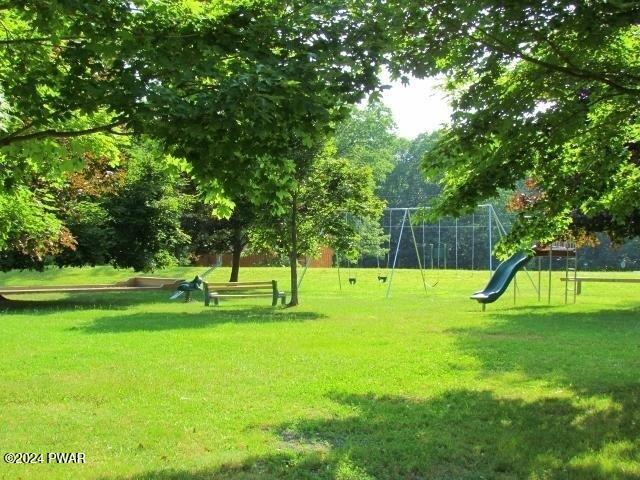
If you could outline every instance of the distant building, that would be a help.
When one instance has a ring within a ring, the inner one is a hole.
[[[270,266],[277,265],[279,260],[277,256],[265,254],[250,254],[241,257],[240,264],[241,267],[247,267]],[[322,247],[318,258],[309,258],[309,267],[314,268],[329,268],[333,266],[334,251],[328,247]],[[194,263],[197,266],[210,266],[216,263],[217,254],[208,254],[206,255],[200,255]],[[232,260],[232,253],[222,253],[222,266],[230,267]],[[306,262],[305,257],[300,257],[299,260],[300,265],[305,265]]]

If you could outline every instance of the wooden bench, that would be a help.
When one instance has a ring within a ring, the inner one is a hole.
[[[101,293],[118,292],[141,291],[175,290],[184,279],[167,278],[157,277],[135,277],[122,281],[109,284],[88,284],[66,285],[49,285],[27,286],[0,286],[0,299],[6,299],[5,296],[32,294],[65,293]]]
[[[640,278],[611,278],[601,277],[603,278],[595,277],[576,277],[575,279],[571,277],[567,279],[562,276],[561,281],[576,282],[576,294],[581,294],[582,290],[582,282],[593,282],[616,283],[640,283]]]
[[[261,297],[268,297],[272,298],[272,306],[276,306],[279,298],[283,306],[286,302],[286,293],[278,290],[277,281],[273,280],[272,281],[244,282],[203,283],[204,291],[205,306],[209,306],[212,299],[215,305],[219,305],[219,298],[238,298]]]

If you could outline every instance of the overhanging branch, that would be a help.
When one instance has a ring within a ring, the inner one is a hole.
[[[61,131],[62,130],[49,129],[31,133],[19,135],[16,134],[0,139],[0,147],[7,146],[16,143],[31,140],[36,140],[46,138],[70,138],[102,132],[113,133],[119,133],[112,130],[113,129],[124,124],[124,122],[119,121],[108,124],[81,130]]]
[[[549,70],[560,72],[574,77],[597,81],[604,83],[617,90],[626,94],[640,95],[640,89],[628,87],[617,82],[606,76],[596,72],[583,70],[570,63],[566,66],[553,63],[535,57],[525,52],[521,49],[505,42],[497,36],[491,34],[482,28],[477,29],[494,44],[476,36],[475,39],[490,49],[495,50],[514,55],[526,61],[540,66]]]

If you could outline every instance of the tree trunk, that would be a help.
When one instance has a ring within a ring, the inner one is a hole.
[[[298,257],[297,246],[297,196],[295,192],[292,197],[291,223],[290,228],[290,234],[291,246],[289,254],[290,266],[291,290],[291,297],[288,306],[291,307],[299,305],[298,292],[298,282],[297,261]]]
[[[232,266],[229,282],[237,282],[239,278],[239,273],[241,254],[243,250],[244,246],[242,235],[242,228],[239,224],[234,227],[233,237]]]

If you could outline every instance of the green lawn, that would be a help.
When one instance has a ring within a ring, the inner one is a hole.
[[[221,306],[205,308],[199,299],[189,304],[168,301],[165,293],[120,294],[32,299],[0,311],[0,451],[5,452],[86,452],[85,465],[0,465],[1,478],[198,479],[220,478],[453,479],[640,478],[640,284],[586,284],[577,304],[565,305],[561,273],[553,274],[553,304],[540,303],[525,275],[518,275],[519,296],[514,306],[512,290],[484,313],[467,296],[485,285],[487,272],[427,272],[429,288],[426,296],[415,271],[396,271],[391,299],[384,299],[386,286],[376,282],[376,270],[358,271],[358,284],[349,287],[343,270],[343,291],[339,291],[336,270],[309,270],[302,286],[302,306],[294,309],[271,308],[268,300],[223,302]],[[0,284],[99,283],[132,275],[107,268],[0,274]],[[241,280],[276,279],[286,286],[287,269],[242,270]],[[182,268],[158,274],[189,278],[203,269]],[[229,271],[216,271],[209,280],[224,280]]]

